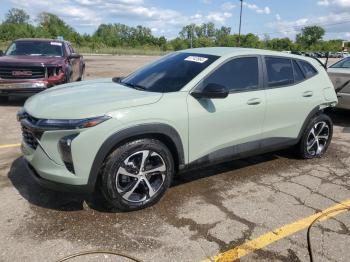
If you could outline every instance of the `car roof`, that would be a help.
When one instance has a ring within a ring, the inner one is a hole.
[[[179,52],[189,53],[200,54],[209,55],[213,55],[222,57],[226,57],[244,55],[261,55],[280,56],[310,61],[314,62],[312,61],[315,59],[297,55],[286,53],[275,51],[260,49],[249,48],[231,47],[208,47],[204,48],[198,48],[188,49],[180,51]]]
[[[69,43],[68,41],[55,39],[43,38],[19,38],[21,39],[17,39],[13,42],[29,41],[40,42],[56,42],[65,43]]]

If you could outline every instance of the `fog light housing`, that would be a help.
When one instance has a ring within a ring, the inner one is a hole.
[[[75,174],[74,166],[72,157],[71,146],[72,142],[78,135],[79,134],[75,134],[67,136],[66,136],[60,139],[58,143],[58,147],[61,157],[61,158],[65,165],[68,170],[69,171],[74,174]]]

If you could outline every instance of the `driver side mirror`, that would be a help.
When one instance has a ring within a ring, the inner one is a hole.
[[[192,96],[198,99],[200,98],[215,99],[222,99],[227,97],[229,93],[229,90],[224,86],[218,84],[212,83],[207,84],[202,90],[198,91],[196,91],[196,90],[191,93]]]
[[[76,53],[73,53],[69,55],[69,59],[75,59],[80,58],[80,54]]]

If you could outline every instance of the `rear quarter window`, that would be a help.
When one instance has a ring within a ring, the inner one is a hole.
[[[300,65],[304,73],[306,78],[310,78],[314,76],[318,73],[316,69],[308,62],[300,60],[298,62]]]

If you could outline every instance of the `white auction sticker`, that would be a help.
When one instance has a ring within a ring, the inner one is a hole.
[[[58,42],[50,42],[51,45],[60,46],[62,46],[62,43]]]
[[[196,56],[190,56],[184,59],[187,61],[199,63],[203,63],[207,61],[208,59],[208,58]]]

